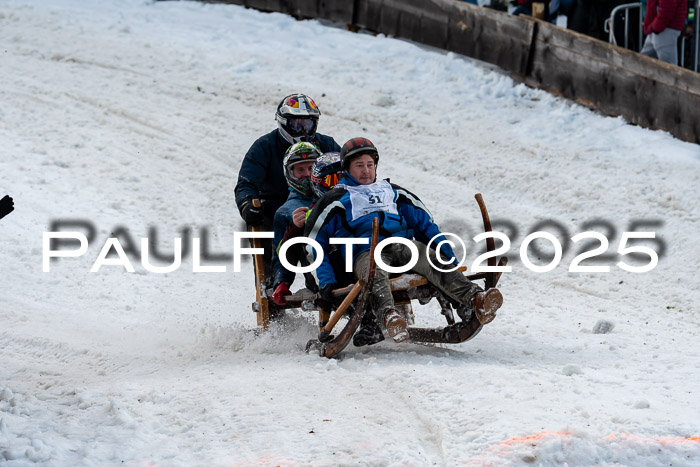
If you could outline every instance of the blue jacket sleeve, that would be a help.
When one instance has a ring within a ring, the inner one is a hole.
[[[275,287],[282,282],[294,283],[293,282],[296,276],[294,272],[287,270],[281,263],[278,253],[281,241],[285,231],[292,221],[290,217],[287,216],[288,213],[282,209],[277,211],[274,217],[273,228],[274,232],[273,243],[272,265],[273,273],[273,283]]]
[[[413,229],[415,238],[419,241],[427,245],[429,241],[435,237],[432,247],[435,248],[440,241],[447,239],[434,222],[431,215],[427,211],[412,203],[404,202],[399,202],[397,205],[409,228]],[[442,245],[440,250],[447,259],[454,259],[458,261],[454,252],[450,245],[446,243]]]
[[[317,202],[307,220],[305,228],[305,234],[308,238],[317,241],[322,248],[324,255],[323,260],[319,266],[314,272],[319,288],[329,284],[338,282],[329,258],[330,246],[330,239],[335,237],[342,227],[342,223],[341,219],[346,215],[345,206],[341,203],[337,202],[344,194],[346,190],[335,189],[326,194]],[[309,245],[307,248],[307,256],[309,263],[313,263],[316,259],[317,255],[316,251]]]
[[[328,284],[338,283],[331,265],[328,252],[330,251],[330,239],[334,230],[335,221],[331,220],[330,222],[324,224],[314,235],[309,237],[318,242],[322,249],[323,253],[323,260],[315,272],[316,277],[319,289]],[[309,245],[306,251],[310,250],[314,262],[317,257],[317,252]]]

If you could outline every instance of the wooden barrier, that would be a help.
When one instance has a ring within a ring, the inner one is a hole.
[[[344,2],[333,2],[321,0],[318,6],[319,17],[325,19],[342,23],[349,24],[353,24],[354,4],[352,0],[347,0]]]
[[[453,7],[450,17],[450,39],[446,49],[496,65],[512,73],[525,76],[535,31],[534,22],[522,21],[519,17],[465,3],[450,2]]]
[[[685,141],[700,143],[700,75],[692,71],[663,62],[547,23],[538,21],[536,39],[533,45],[532,67],[525,79],[526,83],[576,101],[610,115],[620,115],[632,123],[652,129],[662,129]]]
[[[426,2],[432,7],[426,9],[425,0],[360,0],[355,2],[357,10],[355,16],[355,24],[361,27],[393,36],[406,38],[422,43],[444,49],[447,45],[448,37],[449,10],[433,4],[430,0]]]
[[[451,51],[496,65],[511,73],[515,79],[527,84],[573,100],[609,115],[622,116],[630,122],[648,128],[665,130],[682,140],[700,144],[700,75],[695,73],[530,17],[513,15],[452,0],[207,0],[214,3],[232,3],[262,10],[284,12],[299,18],[320,18],[344,23]]]

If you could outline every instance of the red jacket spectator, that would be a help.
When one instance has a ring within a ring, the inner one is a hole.
[[[687,0],[649,0],[646,7],[646,12],[643,27],[643,31],[646,36],[653,32],[658,34],[667,28],[679,30],[683,30],[685,25],[688,12],[687,5]]]

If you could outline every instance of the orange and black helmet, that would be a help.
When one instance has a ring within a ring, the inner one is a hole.
[[[341,162],[339,153],[335,152],[330,152],[324,154],[317,158],[312,169],[311,180],[314,193],[319,197],[323,196],[325,193],[338,184],[342,174]]]

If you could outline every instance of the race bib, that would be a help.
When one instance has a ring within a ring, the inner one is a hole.
[[[398,215],[397,207],[394,200],[395,194],[389,182],[384,180],[369,185],[351,186],[342,186],[349,192],[352,209],[352,219],[353,221],[363,216],[373,212],[382,211],[390,214],[394,214]]]

